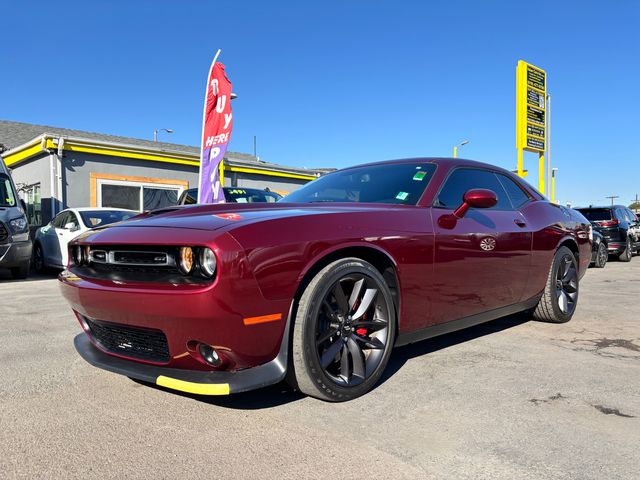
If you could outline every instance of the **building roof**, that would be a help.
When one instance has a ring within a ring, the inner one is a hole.
[[[133,146],[165,153],[173,153],[198,158],[200,154],[200,147],[134,138],[56,127],[3,120],[0,120],[0,144],[4,145],[6,150],[12,150],[28,143],[43,135],[69,137],[109,144]],[[227,151],[225,157],[225,164],[239,167],[289,172],[304,175],[318,176],[323,173],[320,169],[310,169],[299,167],[291,167],[262,161],[252,155],[238,152]]]

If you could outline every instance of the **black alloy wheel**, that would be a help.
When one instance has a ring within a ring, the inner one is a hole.
[[[573,252],[567,246],[562,246],[555,252],[543,294],[532,315],[536,320],[555,323],[565,323],[571,319],[576,309],[579,291],[579,280],[578,265]]]
[[[42,248],[40,244],[36,244],[34,248],[33,256],[33,260],[34,270],[38,273],[43,273],[45,268],[44,263],[44,258]]]
[[[632,252],[632,246],[631,241],[629,237],[627,237],[625,250],[618,257],[620,261],[625,262],[630,262],[633,255]]]
[[[293,336],[292,368],[294,373],[295,386],[304,393],[324,400],[341,401],[352,399],[369,391],[379,379],[388,361],[393,345],[396,325],[395,312],[392,295],[381,273],[370,264],[359,259],[351,258],[336,261],[321,270],[308,285],[299,302]]]
[[[343,277],[336,282],[323,298],[316,327],[316,348],[319,362],[325,374],[339,385],[350,386],[361,384],[379,366],[389,337],[389,307],[386,303],[383,295],[378,295],[379,287],[375,280],[362,274],[351,274]]]
[[[594,265],[596,268],[604,268],[608,260],[608,250],[606,246],[602,243],[600,243],[596,255],[596,257]]]
[[[578,274],[573,255],[566,254],[562,258],[556,276],[556,299],[561,312],[565,315],[572,315],[575,310],[578,292]]]

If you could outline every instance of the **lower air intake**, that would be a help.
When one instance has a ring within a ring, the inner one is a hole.
[[[108,352],[131,358],[166,364],[170,360],[168,345],[166,337],[162,331],[154,329],[149,329],[114,323],[103,322],[82,317],[89,327],[89,334],[99,347]]]

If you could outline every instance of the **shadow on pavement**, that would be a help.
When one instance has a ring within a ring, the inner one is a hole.
[[[0,283],[4,284],[5,283],[26,283],[36,281],[56,279],[59,273],[59,271],[52,270],[49,272],[41,274],[30,272],[28,277],[25,279],[14,279],[12,278],[10,270],[6,269],[0,269]]]
[[[408,360],[478,338],[511,328],[532,320],[530,314],[522,312],[462,330],[398,348],[393,351],[389,362],[380,380],[373,390],[381,385],[399,371]],[[248,410],[272,408],[302,399],[305,395],[293,390],[284,382],[257,390],[225,396],[204,396],[185,393],[161,387],[134,379],[130,379],[136,383],[167,392],[171,394],[190,398],[197,401],[226,408]]]
[[[396,348],[392,353],[389,363],[376,387],[380,386],[402,368],[403,365],[409,360],[416,357],[421,356],[465,342],[511,328],[527,322],[531,320],[531,315],[526,312],[521,312],[516,314],[504,317],[488,322],[451,333],[404,346]]]

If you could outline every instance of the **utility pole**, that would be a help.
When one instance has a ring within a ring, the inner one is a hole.
[[[614,196],[608,196],[604,197],[607,198],[611,199],[611,204],[613,207],[614,203],[614,199],[616,199],[620,197],[616,195],[612,195]]]
[[[634,200],[632,200],[635,205],[636,208],[633,210],[637,211],[635,213],[637,214],[640,210],[639,202],[640,202],[639,196],[637,193]]]

